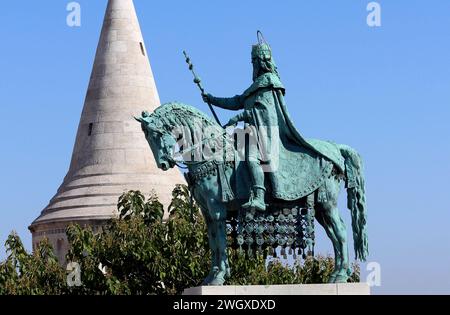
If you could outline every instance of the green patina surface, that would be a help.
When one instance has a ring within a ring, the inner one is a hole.
[[[241,152],[235,150],[234,139],[215,121],[193,107],[179,103],[169,103],[161,106],[152,114],[145,113],[139,119],[159,167],[167,169],[181,162],[188,167],[187,179],[196,201],[201,207],[207,221],[212,257],[211,271],[204,284],[223,284],[230,271],[226,254],[226,238],[227,222],[234,222],[245,229],[234,228],[236,245],[261,248],[266,247],[298,250],[305,254],[306,244],[313,242],[313,227],[310,219],[300,223],[301,217],[298,213],[311,214],[324,229],[333,244],[335,255],[335,270],[330,278],[330,282],[346,282],[350,274],[346,228],[337,208],[337,202],[341,181],[345,181],[348,198],[348,207],[351,211],[355,254],[358,259],[365,260],[368,254],[365,195],[362,161],[358,153],[348,146],[320,140],[303,138],[290,117],[284,100],[285,88],[281,82],[269,44],[260,42],[252,48],[253,83],[243,94],[228,98],[220,98],[205,93],[196,75],[195,81],[201,89],[204,101],[211,105],[240,112],[227,123],[225,127],[234,125],[240,121],[244,121],[245,127],[255,131],[253,135],[258,140],[253,144],[246,144]],[[182,146],[181,161],[177,161],[172,153],[181,136],[173,136],[173,129],[182,126],[192,135],[203,129],[198,145]],[[201,149],[205,146],[222,153],[214,159],[207,159]],[[258,217],[256,223],[244,224],[247,214]],[[194,161],[187,159],[195,154],[201,158]],[[272,224],[271,218],[281,219]],[[193,66],[187,56],[191,71]]]

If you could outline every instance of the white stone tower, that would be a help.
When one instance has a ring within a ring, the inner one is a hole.
[[[126,190],[140,190],[147,195],[154,189],[166,207],[170,202],[171,193],[175,184],[185,182],[177,169],[165,173],[157,168],[150,149],[138,123],[134,120],[133,116],[139,116],[143,110],[151,111],[161,104],[159,98],[134,6],[132,0],[109,0],[88,89],[79,125],[69,171],[57,192],[48,205],[29,228],[32,233],[33,247],[44,237],[48,237],[62,263],[67,249],[67,240],[64,229],[71,223],[77,223],[83,226],[88,225],[96,228],[115,215],[118,197]]]

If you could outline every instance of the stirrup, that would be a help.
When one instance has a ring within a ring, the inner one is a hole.
[[[246,203],[242,205],[242,208],[247,209],[254,209],[260,211],[265,211],[266,209],[266,205],[263,200],[261,203],[260,203],[253,199],[254,200],[250,200]],[[259,206],[256,205],[259,204]]]

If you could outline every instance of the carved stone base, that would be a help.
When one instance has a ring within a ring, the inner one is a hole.
[[[183,293],[183,295],[370,295],[370,286],[366,283],[344,283],[340,284],[310,284],[288,285],[274,285],[266,286],[262,285],[248,286],[200,286],[186,289]]]

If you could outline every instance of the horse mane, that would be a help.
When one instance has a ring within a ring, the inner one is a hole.
[[[217,123],[204,113],[193,107],[182,103],[174,102],[170,102],[160,106],[151,114],[153,122],[158,128],[176,137],[177,142],[181,141],[184,142],[183,147],[190,148],[200,143],[203,144],[192,151],[190,156],[199,156],[204,153],[203,149],[205,146],[211,149],[221,149],[214,152],[222,152],[231,158],[234,158],[234,138],[227,134],[224,128]],[[181,131],[181,134],[177,133]]]
[[[152,116],[160,121],[164,129],[169,132],[175,128],[181,126],[186,127],[193,131],[199,128],[213,128],[221,133],[225,130],[208,116],[194,107],[189,105],[177,102],[169,102],[171,103],[166,103],[158,107],[152,114]]]

